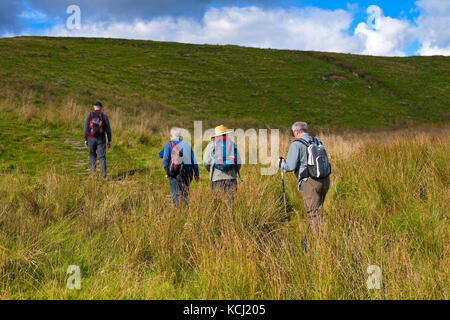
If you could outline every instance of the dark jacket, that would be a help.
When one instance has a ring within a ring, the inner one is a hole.
[[[102,136],[105,137],[105,131],[109,142],[111,142],[111,130],[110,123],[108,117],[105,113],[103,113],[104,121],[105,126],[104,127],[105,129]],[[84,138],[86,142],[88,139],[89,138],[95,138],[90,134],[89,127],[89,121],[91,113],[91,112],[87,114],[84,124]],[[99,111],[92,111],[95,113],[100,113],[101,111],[97,110]]]

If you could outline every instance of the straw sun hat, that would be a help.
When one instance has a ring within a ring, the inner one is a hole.
[[[221,125],[220,125],[215,128],[215,132],[213,136],[212,137],[212,138],[224,135],[231,133],[233,132],[231,131],[227,131],[227,128],[225,126]]]

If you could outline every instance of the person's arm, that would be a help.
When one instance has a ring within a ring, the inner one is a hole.
[[[288,154],[286,159],[284,163],[283,161],[280,168],[285,172],[289,172],[294,171],[297,167],[299,163],[298,164],[299,154],[300,148],[299,147],[300,143],[292,143],[289,148]]]
[[[88,138],[87,140],[87,135],[89,124],[89,119],[90,113],[86,116],[84,124],[83,136],[84,135],[85,142],[87,142]]]
[[[163,167],[167,176],[168,170],[168,168],[170,160],[172,149],[171,143],[169,141],[164,148],[163,151]]]
[[[108,140],[108,142],[112,143],[111,142],[111,129],[109,119],[107,115],[103,113],[105,118],[105,127]]]
[[[164,147],[159,153],[159,155],[158,153],[159,158],[163,159],[164,153]]]
[[[206,170],[208,171],[212,170],[211,169],[212,158],[213,144],[210,142],[206,148],[204,153],[203,160],[203,164]]]
[[[194,174],[195,177],[199,177],[199,168],[195,158],[194,152],[193,151],[191,147],[191,163],[193,164]]]

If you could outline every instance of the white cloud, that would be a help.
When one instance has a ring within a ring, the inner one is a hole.
[[[67,30],[63,24],[57,25],[43,33],[49,36],[75,36],[120,38],[216,44],[230,44],[266,48],[290,49],[328,51],[387,56],[404,56],[406,47],[417,39],[421,44],[420,54],[439,54],[450,55],[450,0],[419,0],[416,4],[420,14],[415,25],[408,21],[385,16],[378,6],[372,5],[367,10],[369,21],[359,23],[351,35],[350,28],[356,7],[348,6],[347,10],[328,10],[312,7],[301,8],[245,7],[233,7],[211,8],[206,11],[200,20],[193,18],[165,16],[131,22],[91,21],[82,21],[81,30]]]
[[[224,8],[212,8],[207,11],[200,22],[194,19],[165,17],[157,18],[147,21],[137,20],[132,23],[121,22],[117,23],[105,23],[99,22],[82,24],[81,29],[70,31],[59,25],[46,32],[46,35],[55,36],[81,36],[147,39],[166,41],[175,41],[193,43],[232,44],[268,48],[318,50],[328,51],[351,52],[359,51],[362,46],[347,33],[353,17],[344,10],[324,10],[311,7],[303,9],[294,8],[286,9],[263,9],[256,7],[226,7]]]
[[[417,38],[422,45],[418,52],[422,55],[450,55],[450,0],[420,0],[416,2],[416,6],[420,9],[420,14],[416,21],[417,27]]]
[[[450,56],[450,47],[444,48],[442,48],[438,46],[432,46],[429,41],[425,41],[422,45],[422,46],[418,51],[420,55],[427,56],[437,55]]]
[[[367,12],[369,16],[367,23],[359,23],[354,31],[355,37],[359,37],[364,44],[363,54],[389,56],[404,56],[405,54],[403,50],[407,45],[413,41],[413,32],[414,27],[407,21],[384,16],[382,10],[377,6],[373,5],[368,7]]]
[[[36,10],[29,9],[29,10],[24,11],[19,14],[18,17],[24,19],[30,20],[34,22],[44,22],[48,20],[48,16],[43,12]]]

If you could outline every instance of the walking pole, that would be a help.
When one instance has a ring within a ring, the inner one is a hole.
[[[280,161],[279,165],[281,173],[282,184],[283,196],[284,204],[284,208],[286,221],[287,223],[287,209],[286,198],[285,187],[283,171],[281,168],[281,164],[283,159],[284,158],[280,157]]]
[[[280,157],[279,165],[281,173],[282,186],[283,194],[284,208],[285,216],[285,220],[288,242],[289,240],[289,234],[288,219],[287,210],[286,197],[285,186],[283,170],[281,168],[281,164],[283,159],[284,158]]]

